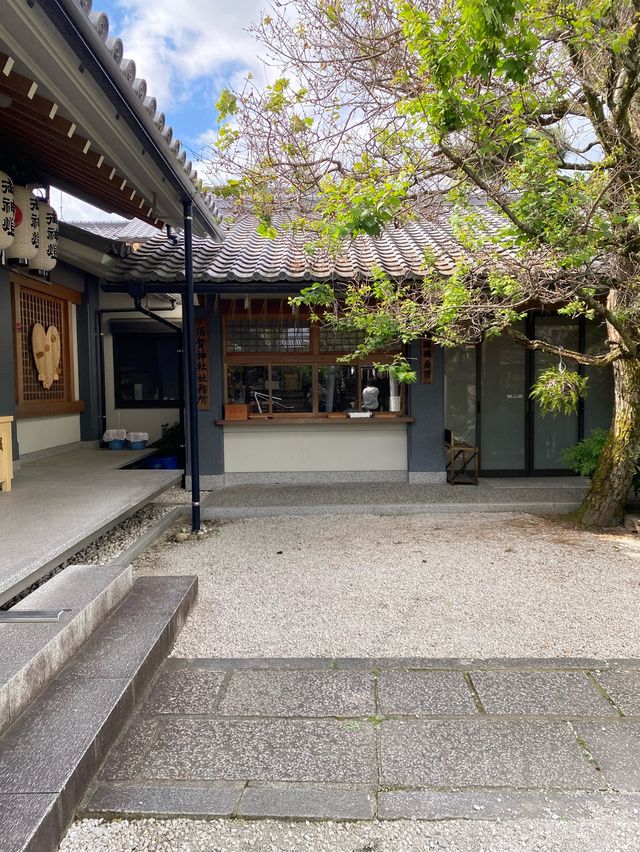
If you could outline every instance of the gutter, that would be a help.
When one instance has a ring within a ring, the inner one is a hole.
[[[111,72],[118,67],[85,14],[73,0],[39,0],[41,8],[69,45],[77,45],[75,51],[81,61],[155,163],[178,195],[176,221],[180,215],[179,204],[191,202],[198,223],[203,230],[220,242],[224,239],[224,232],[214,220],[208,207],[181,167],[177,168],[170,151],[162,139],[158,139],[157,128],[132,89],[120,74],[115,75]],[[108,55],[110,69],[104,61]]]

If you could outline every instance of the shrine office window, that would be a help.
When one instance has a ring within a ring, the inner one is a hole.
[[[115,408],[169,408],[178,407],[182,404],[180,383],[181,361],[181,337],[169,329],[158,328],[157,324],[140,321],[122,321],[110,322],[113,344]]]

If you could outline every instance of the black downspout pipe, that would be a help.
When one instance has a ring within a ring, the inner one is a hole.
[[[195,329],[193,263],[192,228],[192,202],[188,200],[183,202],[184,218],[185,280],[185,297],[182,304],[187,380],[186,395],[188,402],[189,440],[189,458],[191,478],[192,502],[192,531],[197,532],[201,528],[198,423],[196,370],[195,357]]]

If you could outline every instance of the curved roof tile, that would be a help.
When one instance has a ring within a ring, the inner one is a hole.
[[[313,236],[304,233],[281,230],[273,240],[257,234],[257,218],[246,215],[230,226],[222,245],[207,239],[194,237],[194,276],[198,281],[243,283],[261,281],[266,283],[285,282],[299,283],[311,280],[346,280],[370,278],[374,267],[379,267],[396,280],[419,278],[425,273],[425,253],[433,254],[436,271],[450,276],[458,260],[469,255],[456,239],[446,213],[434,221],[421,221],[387,229],[378,238],[362,235],[354,239],[340,256],[334,258],[324,249],[316,249],[310,253],[305,246]],[[111,280],[172,281],[182,280],[184,251],[182,237],[178,232],[172,242],[162,233],[147,240],[135,251],[117,263],[110,275]],[[501,225],[497,218],[489,220],[492,227]]]

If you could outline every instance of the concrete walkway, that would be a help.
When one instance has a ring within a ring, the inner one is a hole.
[[[636,660],[524,659],[474,660],[399,659],[171,659],[165,663],[141,708],[112,751],[81,811],[86,816],[232,816],[346,820],[445,819],[583,818],[615,808],[637,813],[640,803],[640,663]]]
[[[149,453],[82,448],[22,464],[14,479],[12,491],[0,493],[0,526],[2,546],[0,550],[0,604],[6,601],[96,537],[129,515],[180,479],[180,472],[172,470],[120,470],[122,466],[133,462]]]
[[[367,514],[374,510],[376,514],[402,515],[441,512],[500,512],[563,513],[577,509],[584,495],[588,481],[579,477],[540,477],[536,478],[483,478],[478,486],[439,484],[430,485],[401,482],[340,483],[322,485],[277,483],[266,485],[236,485],[213,491],[202,504],[205,518],[259,517],[294,514]]]

